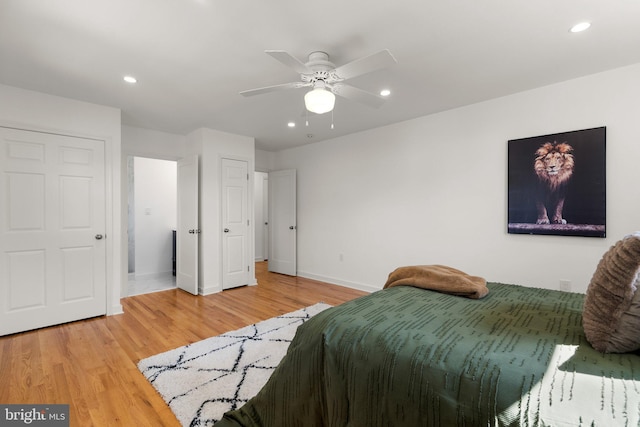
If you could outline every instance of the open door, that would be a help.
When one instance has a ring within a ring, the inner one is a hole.
[[[200,228],[199,230],[198,203],[198,155],[179,160],[177,166],[177,217],[176,250],[177,254],[176,267],[176,281],[177,287],[194,295],[198,295],[198,251]]]
[[[296,251],[297,233],[296,210],[296,170],[283,170],[269,173],[268,181],[269,185],[268,195],[269,199],[269,240],[270,244],[268,266],[269,271],[293,276],[297,275],[297,262]]]

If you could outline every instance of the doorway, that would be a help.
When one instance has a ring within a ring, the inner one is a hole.
[[[173,232],[176,228],[177,196],[177,161],[130,156],[127,158],[128,184],[128,280],[127,295],[130,296],[175,288],[174,262],[175,257]]]
[[[254,208],[255,262],[268,261],[268,250],[269,246],[268,233],[268,173],[255,171],[254,174]]]

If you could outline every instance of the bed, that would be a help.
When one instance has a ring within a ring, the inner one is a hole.
[[[601,426],[640,426],[640,352],[606,353],[595,349],[586,338],[582,318],[586,295],[582,294],[496,283],[487,283],[488,294],[479,300],[408,286],[391,287],[324,311],[300,326],[287,354],[263,389],[243,407],[227,413],[215,427],[288,426],[320,427],[335,426]]]

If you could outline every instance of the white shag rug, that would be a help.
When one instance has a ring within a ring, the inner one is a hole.
[[[298,327],[308,319],[331,306],[323,303],[317,304],[251,325],[244,328],[200,341],[141,360],[137,365],[140,370],[161,395],[184,427],[192,427],[210,425],[221,419],[224,413],[241,406],[261,389],[286,353]]]

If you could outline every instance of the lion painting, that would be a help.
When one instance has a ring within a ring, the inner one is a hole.
[[[536,195],[537,224],[565,224],[568,222],[562,217],[568,182],[573,174],[574,166],[573,148],[565,142],[560,143],[554,142],[546,142],[537,149],[534,165],[534,169],[538,179]]]

